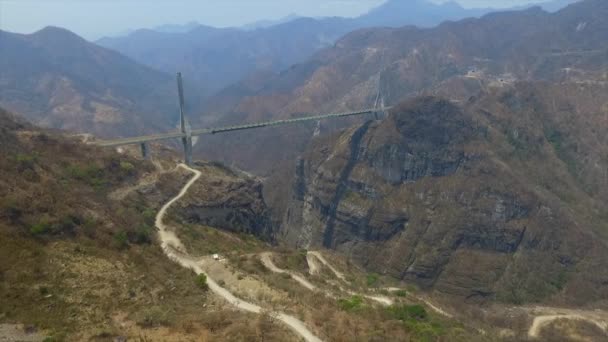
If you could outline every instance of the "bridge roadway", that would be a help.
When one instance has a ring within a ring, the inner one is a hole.
[[[368,109],[359,111],[318,115],[291,119],[271,121],[231,126],[216,128],[210,128],[194,130],[191,131],[191,136],[196,136],[229,132],[266,127],[275,126],[298,123],[309,121],[316,121],[324,119],[381,113],[392,108],[390,107],[384,107],[382,108]],[[171,133],[167,133],[144,136],[126,138],[110,140],[100,140],[93,143],[99,146],[108,147],[114,147],[135,144],[143,144],[148,142],[172,139],[177,138],[186,138],[188,133],[176,132]]]

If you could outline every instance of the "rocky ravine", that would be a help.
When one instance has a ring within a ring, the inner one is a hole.
[[[197,182],[186,196],[185,201],[179,203],[174,212],[184,221],[213,227],[236,233],[242,233],[253,234],[267,241],[271,241],[273,237],[273,229],[270,218],[270,213],[264,200],[261,181],[247,174],[216,163],[207,163],[197,162],[197,166],[205,175],[201,182]]]
[[[585,191],[585,161],[565,158],[567,141],[556,145],[548,131],[573,117],[543,117],[542,95],[535,91],[523,92],[502,90],[478,100],[473,99],[461,108],[447,101],[434,98],[421,98],[402,105],[393,110],[390,117],[380,122],[370,122],[315,143],[297,164],[288,207],[285,212],[279,239],[292,245],[304,248],[326,247],[345,253],[371,271],[413,282],[426,289],[479,301],[495,300],[518,303],[542,300],[582,304],[604,297],[608,294],[607,249],[602,238],[601,193]],[[584,137],[577,139],[578,147],[586,144]],[[590,215],[579,207],[595,208]],[[581,172],[573,172],[571,163]]]

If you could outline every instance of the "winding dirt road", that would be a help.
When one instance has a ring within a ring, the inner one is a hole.
[[[321,253],[314,251],[308,251],[306,256],[310,255],[315,257],[323,264],[331,270],[335,275],[338,278],[344,282],[347,283],[346,279],[343,273],[340,272],[336,269],[325,259]]]
[[[162,249],[167,257],[181,266],[192,270],[197,274],[205,274],[198,260],[188,255],[184,246],[171,228],[163,223],[167,210],[187,193],[189,189],[201,176],[201,172],[180,163],[178,166],[195,174],[175,197],[166,203],[157,214],[155,223],[157,227]],[[541,330],[552,322],[560,319],[583,320],[594,324],[604,331],[608,331],[607,314],[602,311],[587,311],[537,307],[532,310],[535,317],[527,333],[530,338],[538,338]],[[210,290],[223,298],[232,305],[242,310],[254,313],[261,313],[263,308],[255,304],[244,301],[236,297],[226,289],[220,286],[207,275],[207,279]],[[322,341],[308,329],[303,322],[293,316],[278,312],[272,314],[308,342],[319,342]],[[311,290],[316,290],[316,287],[301,276],[276,267],[270,257],[272,253],[262,253],[261,258],[264,265],[273,272],[282,273],[287,273],[303,286]],[[313,256],[332,271],[338,279],[347,283],[345,276],[337,270],[325,259],[321,253],[314,251],[309,251],[307,257],[310,269],[318,270],[318,265],[314,265]],[[416,297],[435,311],[447,317],[454,317],[423,298]],[[386,305],[392,305],[392,300],[387,297],[364,295],[363,296]],[[398,288],[389,288],[388,291],[396,291]],[[346,291],[351,294],[357,294],[351,291]]]
[[[536,307],[532,309],[532,314],[536,314],[528,331],[528,336],[531,338],[539,338],[541,330],[556,320],[563,319],[585,321],[595,325],[603,331],[608,333],[608,324],[606,320],[606,313],[602,311],[591,311],[567,309],[562,309],[542,307]]]
[[[169,207],[184,196],[192,185],[200,178],[201,172],[191,168],[183,164],[179,164],[179,166],[195,174],[190,180],[175,197],[165,204],[157,214],[155,224],[159,231],[159,235],[161,242],[161,247],[167,257],[181,266],[192,270],[197,274],[205,274],[198,262],[187,254],[185,248],[173,230],[168,226],[163,223],[163,219]],[[223,298],[231,304],[242,310],[254,313],[261,313],[262,307],[239,299],[227,290],[219,285],[207,275],[207,279],[210,290]],[[305,325],[302,321],[292,316],[277,312],[275,317],[309,342],[322,342]]]
[[[292,272],[278,268],[274,263],[271,258],[272,253],[268,252],[264,252],[266,253],[261,253],[260,257],[261,261],[266,268],[275,273],[281,273],[290,275],[292,279],[293,279],[308,289],[313,291],[316,290],[316,286],[311,283],[305,279],[301,276]]]
[[[271,257],[272,253],[270,252],[260,253],[260,258],[264,266],[272,272],[277,273],[288,274],[295,280],[303,286],[312,291],[318,290],[318,288],[307,280],[301,276],[292,272],[278,268],[272,261]],[[346,281],[342,273],[338,271],[329,264],[319,252],[311,251],[307,253],[307,261],[309,264],[309,269],[318,266],[314,264],[313,258],[316,257],[319,261],[332,270],[333,273],[340,279],[346,283]],[[383,296],[378,296],[363,294],[348,290],[344,290],[341,286],[340,290],[349,294],[364,297],[377,302],[381,304],[389,306],[393,304],[393,302],[390,298]],[[324,294],[331,298],[338,298],[331,291],[323,290]]]

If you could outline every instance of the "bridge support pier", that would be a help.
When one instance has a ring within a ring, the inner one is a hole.
[[[140,144],[142,156],[144,159],[148,160],[150,156],[149,157],[149,152],[147,142],[146,144],[145,142]]]
[[[182,141],[184,148],[184,161],[186,165],[191,166],[193,161],[192,154],[193,145],[192,144],[192,138],[193,137],[189,136],[187,137],[182,139]]]

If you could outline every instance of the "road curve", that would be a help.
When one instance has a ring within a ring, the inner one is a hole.
[[[287,271],[279,268],[275,265],[271,258],[272,253],[268,252],[264,252],[266,253],[261,253],[260,258],[263,265],[271,271],[275,273],[282,273],[290,275],[292,279],[293,279],[308,289],[313,291],[316,290],[316,286],[311,283],[302,277],[292,272]]]
[[[318,266],[314,262],[314,257],[327,267],[333,272],[335,276],[344,282],[347,283],[346,279],[343,274],[333,267],[322,255],[322,254],[316,251],[307,251],[307,261],[309,265],[309,269],[313,270],[313,268],[317,270]],[[372,295],[362,294],[352,291],[344,291],[352,295],[356,295],[364,297],[377,302],[384,305],[389,306],[394,303],[391,299],[385,296],[376,296]],[[331,293],[330,296],[335,297]],[[343,291],[345,290],[340,287]]]
[[[538,338],[542,329],[548,325],[552,322],[556,320],[564,319],[573,320],[586,321],[590,323],[595,325],[603,331],[606,332],[608,326],[606,323],[591,317],[587,317],[580,314],[555,314],[553,315],[546,315],[536,316],[533,321],[533,322],[528,331],[528,336],[531,338]]]
[[[169,207],[184,196],[192,185],[200,178],[201,172],[191,168],[183,164],[179,164],[179,166],[195,174],[182,189],[179,194],[165,204],[160,210],[156,216],[155,224],[158,230],[162,249],[168,258],[184,267],[192,270],[197,274],[205,274],[197,261],[188,256],[184,247],[174,231],[172,231],[163,223],[163,219]],[[207,274],[207,279],[210,290],[224,299],[239,309],[254,313],[260,313],[263,309],[258,305],[241,300],[236,297],[226,289],[220,286],[212,279]],[[308,342],[321,342],[321,340],[317,337],[307,328],[303,322],[292,316],[277,312],[276,317]]]
[[[347,283],[345,276],[331,265],[323,256],[322,254],[316,251],[309,251],[308,250],[307,255],[311,255],[315,257],[323,264],[331,270],[335,275],[338,278],[344,282]]]

